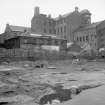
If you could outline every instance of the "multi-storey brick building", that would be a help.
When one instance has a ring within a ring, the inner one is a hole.
[[[68,40],[68,42],[71,41],[73,41],[73,31],[81,25],[81,17],[79,11],[78,13],[78,9],[76,6],[75,11],[72,12],[64,15],[59,15],[59,16],[56,20],[56,35],[58,35]]]
[[[45,14],[40,14],[40,12],[39,7],[36,7],[34,13],[34,15],[31,22],[31,28],[33,32],[41,33],[50,34],[54,34],[59,35],[59,36],[68,40],[68,42],[71,41],[73,41],[73,31],[77,29],[78,27],[83,26],[84,26],[91,23],[91,14],[88,10],[84,10],[80,12],[78,10],[78,6],[77,8],[76,6],[74,11],[63,15],[58,15],[60,16],[54,19],[55,18],[51,18],[50,14],[49,16],[43,15]]]
[[[80,27],[83,27],[89,24],[91,24],[91,14],[88,10],[84,10],[80,12],[78,10],[78,6],[77,8],[76,6],[74,11],[63,15],[58,15],[60,16],[56,18],[52,18],[51,15],[48,15],[48,16],[44,14],[41,14],[40,11],[39,7],[35,7],[34,14],[34,15],[31,21],[31,28],[21,27],[13,26],[10,28],[14,27],[19,30],[23,29],[24,28],[26,29],[23,31],[28,31],[38,33],[36,34],[40,34],[47,35],[45,34],[55,35],[65,39],[69,42],[74,40],[74,37],[73,32]],[[6,31],[8,31],[8,29],[6,26]]]

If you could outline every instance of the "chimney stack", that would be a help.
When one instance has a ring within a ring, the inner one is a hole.
[[[39,15],[40,13],[40,8],[39,7],[35,7],[34,14],[35,15]]]
[[[76,5],[75,10],[77,13],[78,11],[78,7]]]

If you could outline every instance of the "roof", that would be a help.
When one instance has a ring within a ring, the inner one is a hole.
[[[39,38],[37,37],[42,38],[49,38],[56,39],[60,40],[58,39],[62,40],[66,40],[66,39],[58,37],[59,36],[54,35],[50,34],[52,35],[48,34],[50,35],[44,34],[46,35],[33,33],[32,32],[30,33],[25,32],[27,33],[18,34],[18,36],[24,36],[31,37],[35,37]]]
[[[73,13],[74,12],[70,12],[68,13],[67,13],[63,15],[61,15],[56,18],[55,19],[55,20],[59,20],[60,16],[61,18],[65,18]]]
[[[85,9],[80,12],[82,14],[91,14],[89,10]]]
[[[61,18],[65,18],[75,12],[75,11],[71,12],[70,12],[63,15],[59,15],[56,19],[55,17],[55,20],[59,20],[60,16]],[[78,13],[83,14],[88,14],[86,13],[91,14],[89,10],[85,9],[80,12]]]
[[[44,34],[41,33],[31,32],[31,28],[27,27],[19,26],[15,26],[7,24],[6,30],[9,30],[7,29],[12,30],[12,32],[7,34],[8,33],[4,33],[3,36],[5,40],[17,37],[17,36],[21,36],[32,37],[36,37],[45,38],[49,38],[61,40],[67,40],[65,39],[60,37],[54,34],[53,35],[51,34],[46,34],[42,33]],[[21,33],[17,33],[17,34],[13,32],[19,32]]]
[[[72,14],[74,12],[70,12],[68,13],[67,13],[61,16],[64,18]]]
[[[31,28],[29,27],[17,26],[9,25],[9,27],[12,31],[16,31],[23,32],[26,31],[24,30],[31,31]]]
[[[83,27],[79,27],[76,31],[75,29],[75,32],[79,31],[83,31],[89,29],[95,28],[97,26],[103,22],[101,21],[102,22],[97,22],[87,25]]]

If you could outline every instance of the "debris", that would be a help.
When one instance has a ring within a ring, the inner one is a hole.
[[[8,105],[8,102],[0,102],[0,105]]]
[[[36,65],[35,68],[43,68],[44,66],[44,64],[38,64],[40,65]]]
[[[57,68],[53,66],[49,66],[51,67],[48,67],[48,69],[55,69]]]

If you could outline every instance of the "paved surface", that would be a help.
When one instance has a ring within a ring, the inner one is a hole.
[[[60,105],[105,105],[105,84],[104,86],[98,87],[94,89],[87,90],[83,92],[78,96],[77,96],[73,99],[69,101],[63,103],[61,104],[57,104]]]

